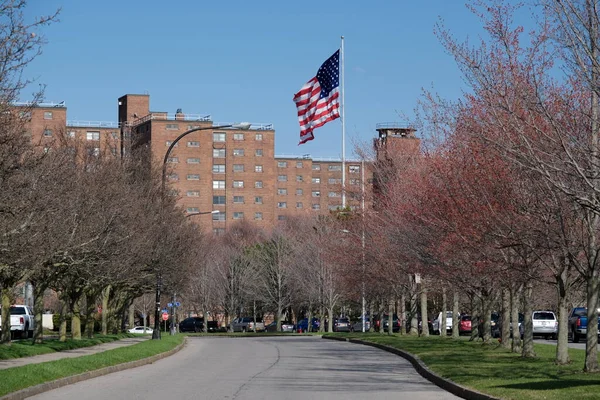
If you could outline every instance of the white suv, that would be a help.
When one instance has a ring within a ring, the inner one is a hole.
[[[532,316],[533,330],[533,334],[534,336],[538,335],[543,336],[547,339],[550,338],[556,338],[557,333],[558,329],[558,322],[555,314],[551,311],[534,311]]]

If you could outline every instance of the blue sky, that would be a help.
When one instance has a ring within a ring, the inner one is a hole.
[[[305,2],[263,1],[200,1],[106,0],[95,2],[76,0],[30,0],[26,17],[49,13],[58,6],[62,8],[60,22],[43,30],[49,42],[42,54],[26,71],[26,76],[36,79],[36,83],[22,94],[22,101],[40,84],[46,84],[46,101],[66,101],[69,120],[117,121],[117,97],[129,93],[150,93],[151,111],[175,112],[178,107],[188,113],[211,114],[214,121],[273,123],[276,130],[276,155],[296,155],[309,154],[314,157],[339,157],[341,153],[341,123],[336,120],[316,130],[314,141],[298,146],[299,131],[293,95],[307,81],[315,75],[319,66],[340,46],[340,34],[345,36],[346,125],[347,157],[352,158],[354,143],[368,143],[376,136],[375,125],[379,122],[401,121],[412,117],[422,88],[433,89],[450,100],[459,97],[464,85],[452,58],[445,51],[433,33],[435,22],[441,17],[458,38],[479,30],[479,23],[465,7],[463,1],[448,0],[410,1],[406,0],[323,2],[310,6]]]

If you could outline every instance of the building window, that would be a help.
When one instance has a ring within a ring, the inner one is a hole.
[[[255,136],[255,140],[258,141],[262,141],[263,139],[263,135],[260,133],[256,133]]]
[[[341,184],[341,178],[329,178],[328,181],[329,184]]]
[[[263,150],[261,149],[256,149],[255,152],[255,156],[263,156]]]
[[[263,182],[261,181],[255,181],[255,188],[263,188]]]
[[[110,134],[113,139],[118,139],[118,137],[119,137],[117,132],[111,132]]]
[[[278,181],[282,182],[286,182],[287,180],[287,175],[279,175],[278,177]]]
[[[338,192],[331,191],[328,193],[328,197],[340,197],[340,193]]]
[[[44,120],[52,120],[53,118],[53,113],[48,111],[47,111],[45,112],[44,113]]]
[[[303,194],[303,189],[296,189],[296,195],[298,196],[302,196]]]
[[[225,158],[226,156],[226,150],[224,149],[213,149],[213,158]]]
[[[187,147],[200,147],[200,142],[198,141],[188,141],[187,143]]]
[[[303,162],[301,161],[297,161],[296,164],[296,168],[303,168]]]
[[[166,124],[166,129],[169,130],[177,130],[179,129],[179,125],[177,124]]]
[[[199,191],[187,191],[186,193],[187,197],[199,197]]]
[[[277,189],[278,196],[279,195],[287,195],[287,189],[281,188]]]
[[[223,164],[213,164],[212,168],[212,172],[215,173],[223,173],[227,172],[225,170],[226,166]]]
[[[287,208],[287,203],[285,202],[278,202],[277,205],[278,208]]]
[[[225,229],[223,228],[213,228],[213,234],[216,236],[220,236],[225,234]]]
[[[297,202],[296,204],[296,208],[303,208],[303,203],[301,202]]]
[[[244,149],[234,149],[233,152],[233,156],[244,156]]]
[[[328,208],[331,211],[335,211],[342,208],[341,207],[340,205],[329,205]]]
[[[315,210],[320,210],[320,204],[316,203],[318,204],[312,204],[312,209]]]
[[[223,180],[213,180],[213,189],[225,189],[225,181]]]
[[[287,166],[287,162],[285,161],[278,161],[278,167],[281,168],[286,168]]]
[[[263,219],[263,215],[262,212],[255,212],[255,214],[254,219],[257,220],[261,220]]]
[[[285,220],[288,218],[284,215],[278,215],[278,220]]]
[[[44,129],[43,134],[44,137],[52,137],[52,130],[50,129]]]
[[[67,132],[67,137],[70,138],[75,138],[76,136],[76,132],[74,131],[71,131]]]
[[[341,165],[329,165],[328,168],[329,171],[341,171]]]
[[[296,181],[299,182],[303,182],[303,176],[299,175],[296,176]]]
[[[226,213],[222,211],[218,212],[220,213],[216,213],[212,214],[212,220],[215,221],[225,221],[226,219]]]
[[[244,172],[244,165],[242,164],[234,164],[233,167],[233,171],[236,172]]]
[[[319,171],[321,170],[321,168],[320,164],[313,164],[312,166],[312,170]]]
[[[255,172],[263,172],[263,166],[261,165],[255,165]]]
[[[200,175],[198,174],[188,174],[187,176],[187,180],[198,180],[200,179]]]
[[[167,160],[168,163],[177,163],[179,162],[178,157],[169,157]]]
[[[352,173],[359,173],[360,171],[360,166],[356,165],[350,165],[349,168],[349,172]]]
[[[31,112],[26,112],[23,111],[19,112],[19,117],[22,119],[29,121],[31,120]]]
[[[233,139],[239,141],[243,141],[244,139],[244,134],[242,133],[234,133]]]
[[[233,212],[233,219],[243,219],[244,215],[244,213],[242,212]]]
[[[320,178],[312,178],[311,182],[314,184],[320,184]]]
[[[255,204],[263,204],[263,200],[262,196],[256,196],[255,199]]]
[[[320,191],[312,191],[312,197],[320,197]]]
[[[244,196],[234,196],[233,199],[233,203],[238,204],[243,204],[244,202]]]
[[[200,125],[188,125],[187,128],[187,130],[197,129],[200,128]]]
[[[178,181],[179,179],[178,175],[175,173],[171,173],[168,177],[169,180],[172,181]]]
[[[213,132],[213,142],[225,142],[226,140],[226,133],[222,132],[217,133],[216,131],[214,134]]]
[[[225,205],[226,203],[226,197],[224,196],[213,196],[213,205]]]
[[[196,164],[200,163],[200,159],[198,158],[188,158],[187,161],[188,164]]]
[[[86,135],[86,139],[89,141],[98,141],[100,138],[100,132],[93,131],[95,132],[87,132]]]
[[[242,181],[233,181],[233,187],[236,188],[243,188],[244,186],[244,182]]]
[[[173,142],[174,141],[166,141],[165,144],[166,142],[166,147],[170,147]],[[176,143],[174,147],[178,147],[178,144],[180,143]]]
[[[199,213],[199,208],[197,207],[189,207],[186,209],[187,213]]]
[[[350,179],[350,184],[353,185],[358,185],[360,184],[360,180],[358,179]]]

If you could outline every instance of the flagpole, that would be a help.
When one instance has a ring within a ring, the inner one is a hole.
[[[345,148],[345,86],[344,82],[345,78],[344,63],[344,36],[341,36],[341,47],[340,51],[341,59],[341,111],[342,133],[342,208],[345,209],[346,205],[346,183]]]

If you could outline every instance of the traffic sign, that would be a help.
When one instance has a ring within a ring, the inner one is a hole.
[[[162,315],[162,319],[163,321],[167,321],[169,318],[169,314],[167,313],[163,313]]]
[[[168,309],[166,308],[164,309],[162,309],[162,313],[168,313]]]
[[[182,304],[180,302],[176,302],[175,305],[177,307],[178,307]]]
[[[172,303],[168,303],[167,305],[169,308],[173,307],[173,304]]]

